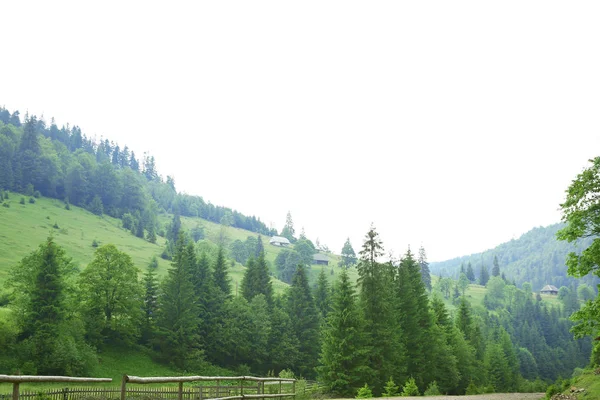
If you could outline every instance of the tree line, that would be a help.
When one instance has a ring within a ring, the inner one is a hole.
[[[352,397],[365,383],[376,396],[393,389],[396,382],[420,392],[460,394],[488,391],[542,391],[546,382],[571,373],[572,368],[586,364],[591,346],[589,338],[574,342],[568,331],[571,325],[561,309],[546,306],[527,292],[506,283],[494,305],[485,310],[472,307],[465,295],[455,298],[456,312],[449,311],[436,284],[429,295],[425,277],[428,263],[423,249],[416,258],[410,250],[399,260],[380,261],[384,248],[374,227],[367,234],[357,261],[358,283],[351,282],[346,268],[332,286],[323,268],[313,288],[309,287],[306,264],[298,263],[288,289],[281,295],[274,294],[261,240],[248,256],[239,294],[233,292],[227,269],[227,253],[222,246],[215,253],[206,251],[182,232],[178,233],[168,274],[159,280],[153,268],[148,268],[141,278],[130,257],[111,244],[98,247],[93,260],[79,275],[66,253],[50,238],[11,270],[8,286],[12,288],[10,305],[15,324],[0,321],[0,370],[37,374],[87,374],[95,368],[96,352],[107,346],[143,346],[156,360],[193,373],[215,364],[236,373],[268,374],[290,369],[298,375],[323,381],[330,393]]]
[[[229,225],[267,235],[275,233],[255,216],[246,216],[234,210],[207,202],[201,197],[176,192],[174,177],[168,176],[164,179],[158,174],[155,158],[145,153],[140,159],[133,150],[103,138],[96,140],[86,136],[78,126],[57,126],[53,119],[48,126],[44,120],[27,114],[22,124],[19,111],[11,112],[0,106],[0,188],[30,195],[37,193],[62,200],[66,203],[83,207],[97,214],[106,214],[120,219],[127,213],[134,219],[135,229],[140,231],[138,236],[147,237],[164,231],[155,217],[161,212],[177,213],[182,216],[200,217],[213,222]]]

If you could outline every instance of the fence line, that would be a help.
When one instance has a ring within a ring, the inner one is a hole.
[[[0,400],[79,400],[83,398],[117,399],[124,400],[131,398],[147,400],[227,400],[262,399],[266,400],[296,396],[296,380],[281,378],[261,378],[245,376],[235,377],[205,377],[201,376],[181,377],[164,377],[144,378],[124,375],[121,387],[67,387],[59,389],[29,390],[19,391],[19,383],[26,382],[109,382],[113,379],[103,378],[85,378],[26,376],[14,376],[0,375],[0,382],[13,382],[13,394],[0,394]],[[156,383],[178,383],[178,386],[144,388],[127,386],[127,383],[137,383],[141,384]],[[197,382],[216,381],[216,385],[183,386],[183,382]],[[223,381],[232,383],[222,385]]]

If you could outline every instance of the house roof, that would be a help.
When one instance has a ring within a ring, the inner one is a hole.
[[[326,257],[328,256],[321,254],[317,253],[313,255],[313,260],[320,261],[329,261],[329,257]]]
[[[551,285],[546,285],[546,287],[545,285],[541,291],[543,292],[544,291],[558,291],[558,290],[555,286]]]
[[[275,243],[290,244],[290,242],[287,238],[279,236],[273,236],[269,241],[269,243]]]

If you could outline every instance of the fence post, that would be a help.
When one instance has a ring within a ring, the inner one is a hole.
[[[125,400],[126,398],[126,391],[127,375],[123,375],[122,379],[121,388],[121,400]]]
[[[19,383],[14,381],[13,386],[12,400],[18,400],[19,398]]]
[[[178,395],[178,400],[182,400],[183,396],[183,382],[179,382]]]
[[[293,380],[292,385],[293,398],[296,399],[296,380]]]
[[[244,395],[243,392],[243,386],[244,378],[243,376],[240,380],[240,395],[243,399]]]
[[[63,395],[63,400],[68,400],[68,388],[64,388],[62,389]]]

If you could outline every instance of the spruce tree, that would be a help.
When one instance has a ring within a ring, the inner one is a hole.
[[[472,319],[470,305],[464,296],[462,296],[460,302],[456,318],[456,325],[463,334],[467,340],[471,340],[472,330]]]
[[[472,267],[471,262],[468,262],[467,267],[466,275],[470,282],[475,282],[476,278],[475,277],[474,271]]]
[[[479,284],[483,286],[485,286],[487,283],[489,279],[489,274],[488,270],[486,266],[482,264],[481,266],[480,273]]]
[[[371,381],[375,393],[379,394],[385,383],[390,376],[396,381],[400,382],[408,378],[404,375],[405,369],[404,348],[400,338],[401,333],[397,326],[398,321],[395,314],[394,273],[394,267],[390,264],[379,264],[378,259],[383,253],[383,246],[378,234],[372,225],[367,234],[362,249],[359,253],[360,257],[357,267],[359,276],[358,281],[360,288],[360,302],[368,328],[367,345],[371,349],[368,360],[368,365],[375,373]]]
[[[186,244],[183,234],[180,234],[176,245],[171,268],[163,282],[159,318],[157,322],[160,338],[160,353],[178,368],[190,368],[202,360],[202,352],[200,348],[200,339],[198,335],[198,329],[200,322],[198,308],[198,299],[195,293],[192,281],[192,272],[195,261],[186,248]]]
[[[215,262],[214,271],[214,281],[216,286],[227,299],[231,296],[231,292],[230,281],[228,277],[227,268],[224,252],[223,246],[219,246],[219,248]]]
[[[497,256],[495,254],[494,256],[492,272],[492,276],[500,276],[500,269]]]
[[[431,281],[431,277],[430,273],[429,264],[427,260],[425,249],[421,246],[419,250],[418,261],[418,266],[419,264],[423,283],[424,283],[425,287],[430,292],[432,288]]]
[[[257,238],[257,242],[254,254],[257,259],[259,257],[261,253],[264,253],[264,246],[263,244],[261,235],[258,235]]]
[[[304,376],[309,378],[314,376],[314,368],[316,364],[320,347],[319,338],[319,318],[309,286],[308,281],[304,267],[300,264],[296,270],[288,294],[287,308],[295,335],[298,339],[299,343],[299,352],[298,371]]]
[[[149,267],[143,277],[144,292],[143,311],[143,321],[141,331],[141,343],[145,345],[150,345],[154,337],[156,330],[156,322],[158,307],[158,281],[154,272],[154,268]]]
[[[414,258],[409,249],[401,261],[398,270],[397,285],[397,313],[400,326],[402,330],[402,338],[406,351],[407,373],[414,378],[420,388],[425,388],[432,380],[430,374],[432,370],[430,363],[432,359],[431,351],[437,351],[431,347],[431,320],[427,292],[422,277],[422,269]]]
[[[319,381],[324,383],[328,392],[341,396],[350,397],[359,389],[364,382],[368,381],[372,373],[367,365],[368,359],[368,350],[365,339],[365,323],[357,303],[355,291],[346,271],[344,269],[340,275],[336,290],[332,300],[331,310],[323,330],[323,341],[321,349],[320,365],[317,369]]]
[[[320,272],[317,280],[315,289],[314,293],[315,303],[321,317],[321,318],[325,319],[326,318],[330,308],[330,287],[328,279],[325,272],[323,267]]]
[[[341,265],[347,268],[354,266],[357,262],[356,254],[350,242],[350,238],[347,238],[346,242],[345,242],[341,252]]]
[[[192,273],[192,281],[195,294],[198,300],[197,304],[198,308],[198,316],[200,321],[200,325],[198,331],[203,348],[208,359],[213,362],[219,362],[215,357],[217,352],[216,349],[220,326],[219,321],[222,317],[222,312],[224,296],[216,287],[207,254],[203,252],[200,256]]]

